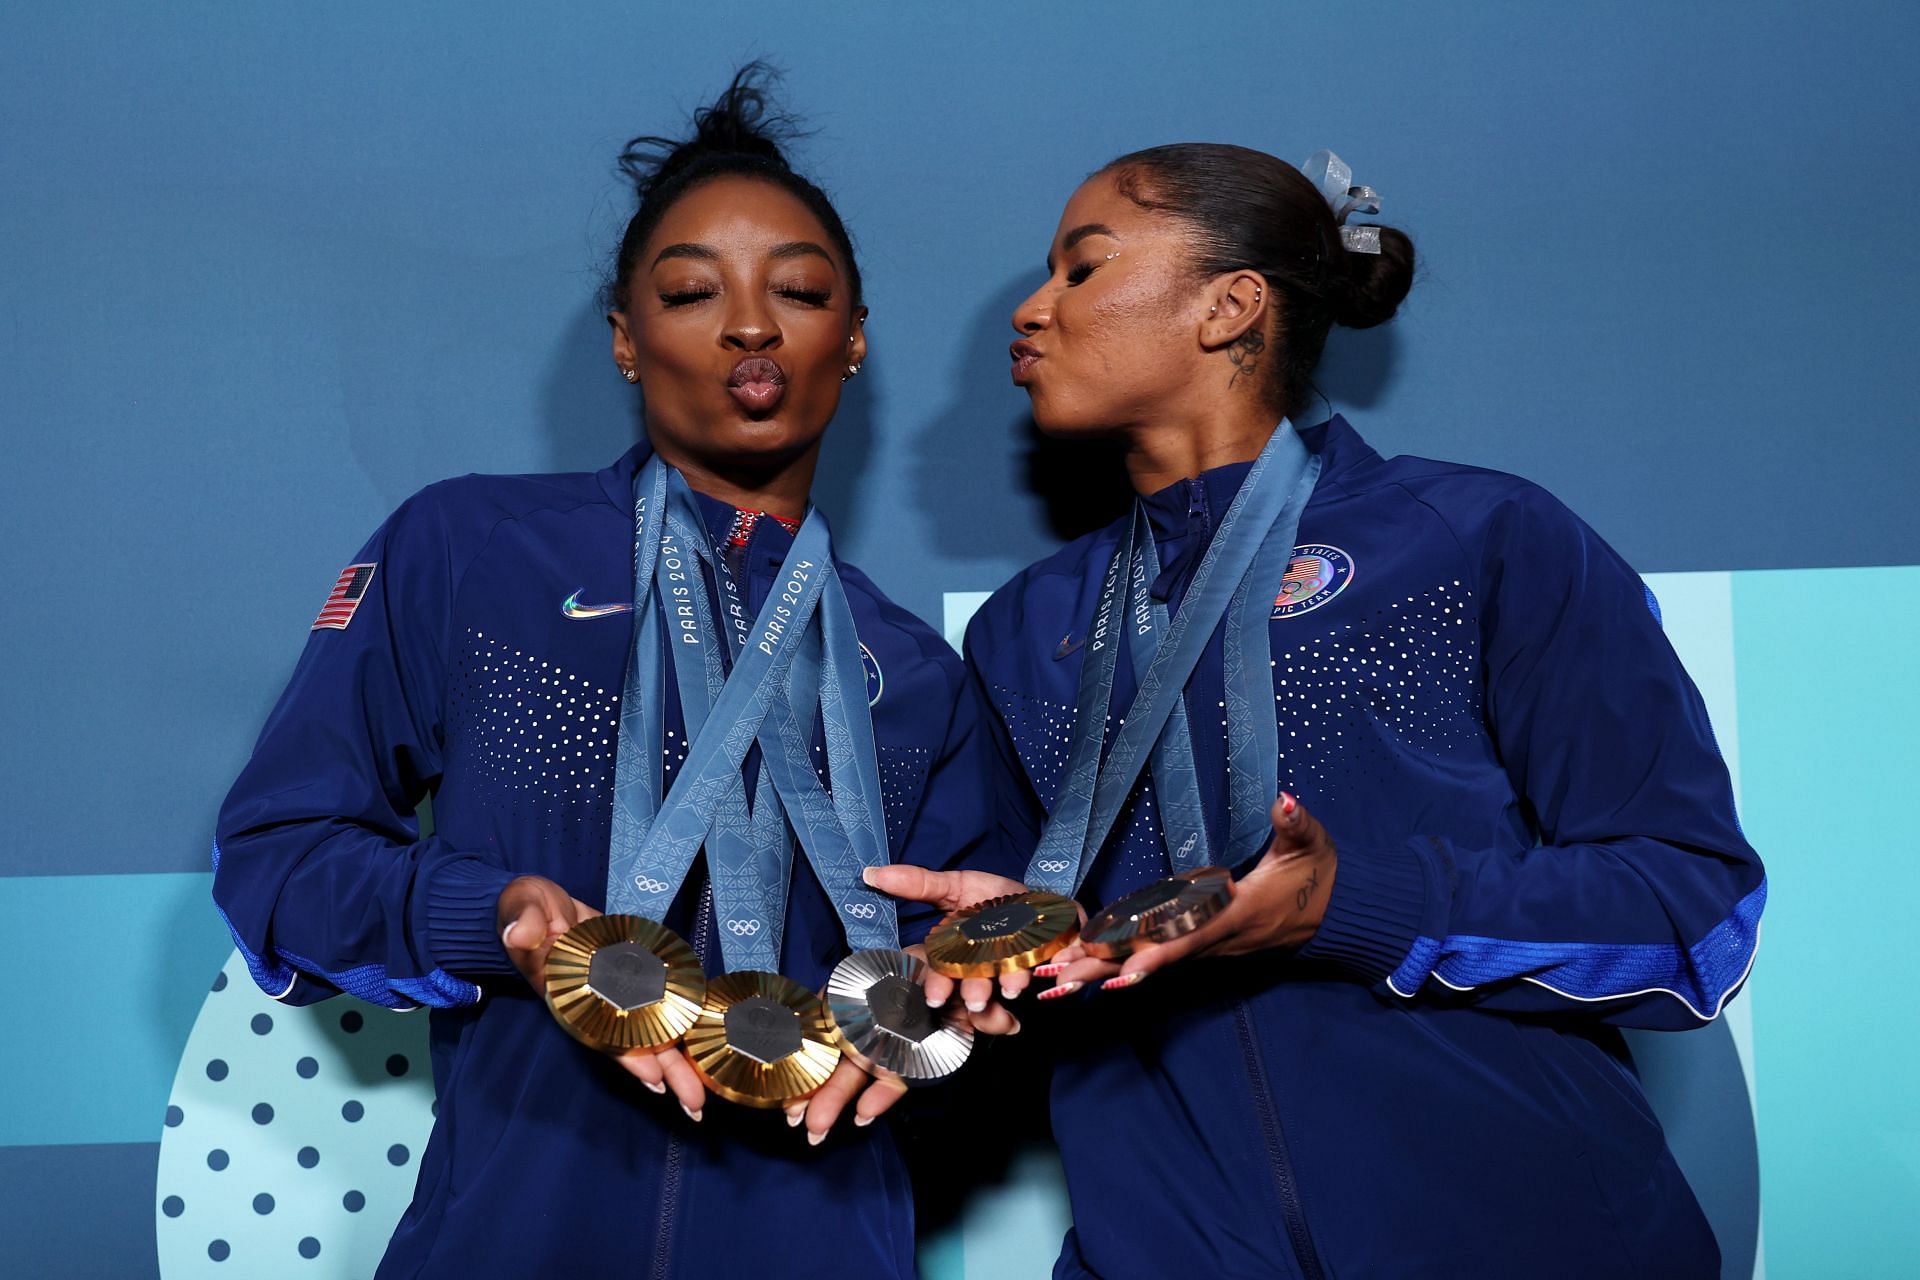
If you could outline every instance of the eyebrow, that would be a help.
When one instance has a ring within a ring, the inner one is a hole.
[[[1097,223],[1087,223],[1074,228],[1064,236],[1061,246],[1063,251],[1069,250],[1086,238],[1097,235],[1118,239],[1117,234],[1107,224]],[[1053,269],[1054,259],[1050,252],[1046,264],[1050,273]]]
[[[707,261],[719,261],[720,255],[716,249],[703,244],[684,242],[667,245],[656,257],[653,267],[671,259],[691,259]],[[779,244],[770,250],[768,256],[775,261],[805,256],[818,256],[832,263],[832,257],[823,246],[811,241],[795,241]]]

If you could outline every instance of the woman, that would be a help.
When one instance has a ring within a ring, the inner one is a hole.
[[[1522,479],[1448,463],[1378,456],[1341,417],[1297,433],[1329,327],[1386,322],[1410,288],[1414,249],[1396,229],[1344,225],[1372,197],[1323,152],[1315,181],[1268,155],[1235,147],[1180,144],[1122,156],[1083,183],[1068,203],[1048,258],[1049,279],[1015,312],[1014,373],[1043,432],[1117,441],[1138,497],[1135,514],[1031,566],[993,596],[970,624],[966,653],[993,704],[1008,827],[1032,856],[1026,883],[1078,894],[1090,909],[1184,867],[1221,862],[1241,872],[1231,904],[1205,928],[1111,964],[1073,948],[1039,969],[1060,1012],[1052,1103],[1075,1219],[1056,1277],[1718,1275],[1717,1246],[1640,1090],[1617,1027],[1688,1028],[1716,1016],[1750,966],[1765,889],[1701,705],[1628,566],[1559,502]],[[947,906],[1017,888],[991,877],[889,868],[874,883]]]
[[[412,1203],[390,1243],[381,1276],[531,1276],[607,1266],[648,1276],[914,1275],[912,1210],[903,1166],[885,1126],[865,1128],[901,1094],[896,1081],[868,1082],[850,1060],[787,1119],[807,1140],[745,1108],[711,1105],[680,1052],[601,1057],[570,1040],[537,995],[552,940],[608,903],[610,848],[636,795],[657,809],[688,752],[687,711],[668,650],[702,624],[709,640],[757,613],[797,568],[796,540],[825,535],[807,504],[823,432],[867,353],[860,279],[849,237],[830,201],[785,162],[753,67],[701,113],[689,141],[638,138],[621,161],[640,193],[610,284],[614,365],[644,396],[648,440],[600,473],[448,480],[404,503],[356,557],[317,623],[294,677],[220,815],[214,893],[255,976],[272,995],[299,1005],[344,991],[395,1008],[430,1005],[438,1116]],[[884,814],[881,854],[936,866],[975,855],[992,842],[983,713],[952,650],[849,566],[833,561],[857,635],[836,653],[871,721]],[[842,902],[789,847],[791,870],[744,887],[779,903],[766,930],[715,899],[742,890],[696,859],[677,887],[632,864],[614,880],[661,892],[666,922],[694,945],[710,973],[739,968],[734,950],[782,934],[763,963],[815,991],[848,948]],[[671,565],[698,565],[709,616],[666,612],[634,574],[663,507],[648,495],[672,494],[694,524]],[[765,735],[746,758],[734,794],[764,815],[768,749]],[[422,839],[411,813],[431,793],[436,831]],[[850,1103],[858,1130],[824,1141]],[[816,768],[834,753],[814,717]],[[1005,1032],[1013,1021],[993,1010],[978,1029]],[[902,920],[910,941],[931,921]]]

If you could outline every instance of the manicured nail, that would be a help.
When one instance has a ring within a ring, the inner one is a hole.
[[[512,937],[519,921],[515,920],[507,925],[502,934],[502,941],[504,946],[513,947]]]
[[[810,1146],[816,1146],[823,1142],[826,1136],[825,1132],[819,1132],[809,1131],[808,1136],[808,1142]]]
[[[802,1107],[786,1112],[786,1120],[788,1127],[797,1127],[804,1121],[806,1108]]]
[[[1022,1025],[1018,1020],[1014,1020],[1011,1029],[1004,1034],[1011,1036],[1019,1034],[1021,1030]]]
[[[1076,980],[1059,984],[1052,988],[1039,994],[1038,999],[1043,1000],[1057,999],[1081,989],[1085,984],[1081,981]]]
[[[1067,966],[1059,963],[1049,963],[1033,969],[1033,973],[1040,977],[1055,977]]]
[[[873,878],[876,868],[872,867],[863,868],[862,876],[863,882],[871,886],[874,884]]]
[[[689,1108],[683,1103],[682,1106],[683,1111],[690,1120],[697,1123],[701,1120],[703,1111]]]
[[[854,1120],[855,1127],[867,1127],[873,1123],[875,1117],[857,1114]]]
[[[654,1082],[642,1080],[642,1083],[647,1089],[656,1094],[663,1094],[667,1092],[667,1087],[664,1082]]]
[[[938,1000],[930,992],[926,994],[926,1002],[929,1007],[933,1008],[937,1008],[944,1004],[944,1000]]]
[[[1144,971],[1138,971],[1128,974],[1124,974],[1108,980],[1101,984],[1101,990],[1117,990],[1133,986],[1145,979],[1149,975]]]
[[[1282,803],[1281,807],[1283,816],[1291,816],[1298,807],[1298,802],[1291,794],[1283,791],[1281,795]]]
[[[966,1006],[969,1011],[975,1013],[980,1013],[984,1012],[987,1006],[987,1002],[983,1001],[970,1001],[966,1001]]]
[[[1017,998],[1017,993],[1011,989],[1009,985],[1002,983],[999,988],[1002,1000],[1007,1001],[1011,1001]]]

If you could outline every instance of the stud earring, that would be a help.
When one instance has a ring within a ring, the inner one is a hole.
[[[625,380],[632,384],[637,384],[639,377],[636,369],[630,368],[626,368],[622,370]]]
[[[861,369],[861,365],[857,363],[850,363],[847,367],[847,373],[843,375],[842,380],[844,382],[859,374]]]
[[[1262,301],[1264,294],[1263,286],[1256,285],[1256,304],[1258,304]]]

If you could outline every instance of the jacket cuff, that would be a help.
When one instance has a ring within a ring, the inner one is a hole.
[[[516,970],[507,955],[497,929],[498,896],[516,876],[474,858],[458,858],[435,868],[426,890],[427,950],[437,968],[456,975],[513,974]]]
[[[1368,848],[1340,845],[1332,895],[1316,935],[1298,953],[1302,958],[1333,963],[1361,975],[1371,983],[1383,982],[1405,962],[1419,937],[1428,902],[1426,873],[1419,855],[1410,844]]]

